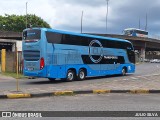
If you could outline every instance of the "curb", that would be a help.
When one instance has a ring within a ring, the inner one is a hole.
[[[113,90],[105,89],[107,90],[95,89],[97,90],[92,90],[76,91],[58,91],[54,92],[42,93],[34,93],[36,94],[28,93],[16,93],[12,94],[0,95],[0,99],[12,99],[25,98],[29,98],[44,97],[59,96],[71,96],[79,94],[100,94],[115,93],[123,93],[138,94],[143,94],[156,93],[160,93],[160,90],[152,90],[144,89],[128,90]]]

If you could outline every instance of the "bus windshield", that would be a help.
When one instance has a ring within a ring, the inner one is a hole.
[[[41,30],[37,30],[36,29],[32,30],[27,30],[23,32],[23,40],[36,40],[34,39],[38,40],[41,39]]]

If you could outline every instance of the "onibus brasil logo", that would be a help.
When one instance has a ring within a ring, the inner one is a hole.
[[[98,63],[102,60],[103,56],[103,47],[100,41],[96,40],[92,40],[89,45],[89,56],[92,62],[97,63]]]

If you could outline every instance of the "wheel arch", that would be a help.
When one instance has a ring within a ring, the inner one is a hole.
[[[125,66],[121,69],[125,69],[125,70],[127,74],[128,70],[126,66]]]
[[[70,70],[74,71],[76,75],[77,73],[77,72],[75,68],[69,68],[68,67],[67,72]]]

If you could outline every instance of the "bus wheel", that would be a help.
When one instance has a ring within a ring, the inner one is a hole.
[[[75,80],[75,76],[76,78],[75,73],[73,70],[68,70],[67,75],[66,81],[70,82],[71,81]]]
[[[124,67],[122,70],[122,76],[125,76],[126,74],[126,69]]]
[[[86,76],[85,70],[81,69],[80,68],[78,75],[78,80],[83,80],[87,77]]]

